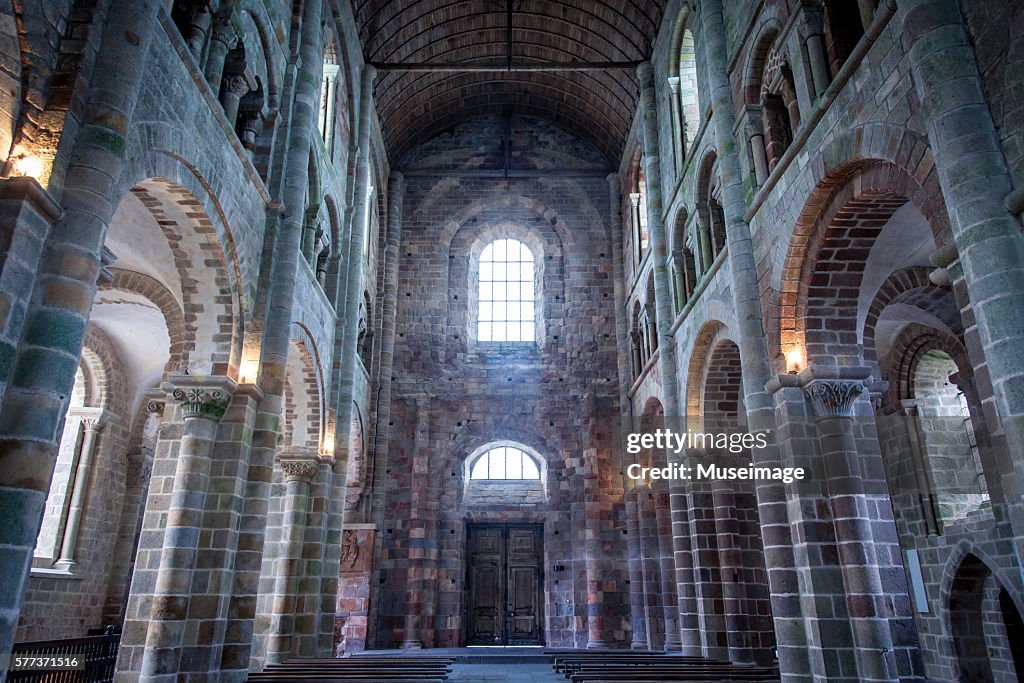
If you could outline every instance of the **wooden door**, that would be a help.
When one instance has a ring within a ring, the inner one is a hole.
[[[543,554],[541,525],[480,525],[468,525],[467,534],[467,645],[542,645],[541,624],[543,616],[541,593],[541,571]]]

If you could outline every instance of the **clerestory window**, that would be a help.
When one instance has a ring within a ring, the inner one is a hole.
[[[470,468],[470,479],[477,480],[540,480],[540,470],[536,461],[529,455],[521,449],[510,446],[498,446],[488,450],[479,456],[472,464]]]
[[[533,254],[523,243],[513,239],[498,239],[485,246],[479,261],[479,299],[477,339],[481,342],[536,342],[536,301],[535,266]]]

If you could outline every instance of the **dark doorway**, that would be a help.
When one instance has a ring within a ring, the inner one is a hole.
[[[469,524],[467,528],[467,645],[542,645],[543,641],[541,625],[543,617],[542,584],[543,537],[542,525]]]

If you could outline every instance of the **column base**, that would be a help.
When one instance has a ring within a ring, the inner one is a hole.
[[[421,641],[417,639],[408,639],[402,642],[401,648],[409,650],[419,650],[423,649],[423,645]]]

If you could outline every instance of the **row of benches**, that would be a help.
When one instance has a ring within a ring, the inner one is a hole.
[[[396,657],[357,656],[337,659],[300,659],[282,664],[268,665],[262,672],[250,674],[248,680],[253,683],[377,683],[441,683],[446,680],[454,660],[449,657]]]
[[[704,658],[643,652],[617,651],[601,652],[553,652],[553,667],[572,683],[617,683],[627,681],[631,683],[743,683],[751,682],[770,683],[779,681],[779,671],[773,667],[757,667],[739,666],[723,661]]]

